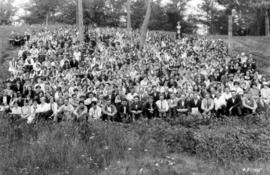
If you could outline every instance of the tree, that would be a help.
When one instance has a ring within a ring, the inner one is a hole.
[[[79,20],[78,18],[79,22],[79,27],[78,25],[79,29],[79,38],[80,42],[83,42],[84,38],[84,31],[83,16],[83,5],[82,0],[78,0],[78,6],[77,10],[78,8],[78,12]]]
[[[151,14],[151,6],[152,0],[147,0],[147,6],[146,15],[145,15],[143,23],[141,29],[141,34],[140,43],[140,47],[143,47],[145,43],[147,31],[150,18]]]
[[[266,36],[270,36],[269,25],[269,14],[270,4],[270,0],[258,0],[254,2],[252,1],[250,2],[251,6],[255,6],[256,7],[264,10],[265,16],[265,34]]]
[[[132,29],[131,24],[131,0],[127,0],[127,29],[130,30]]]
[[[24,20],[28,23],[33,24],[38,23],[42,23],[45,21],[47,25],[49,22],[49,20],[53,20],[53,19],[55,16],[56,12],[58,12],[59,7],[63,1],[59,0],[32,0],[30,4],[31,4],[26,10],[30,12],[30,15],[24,17]]]
[[[7,25],[11,23],[11,18],[14,14],[16,9],[15,8],[12,4],[14,0],[6,1],[2,1],[4,0],[0,1],[0,25]]]

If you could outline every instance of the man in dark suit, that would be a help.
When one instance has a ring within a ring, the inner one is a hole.
[[[134,102],[131,104],[130,109],[132,116],[132,120],[138,120],[142,115],[143,110],[143,106],[141,102],[139,101],[139,97],[137,96],[134,97]]]
[[[202,100],[201,100],[199,95],[198,94],[194,94],[194,95],[190,102],[190,110],[191,114],[198,114],[202,113],[201,104]]]
[[[227,115],[228,113],[231,117],[231,115],[240,116],[242,115],[242,111],[241,109],[242,105],[242,101],[240,95],[237,94],[235,90],[234,90],[230,92],[232,93],[232,98],[228,99],[227,104]]]
[[[119,105],[117,106],[118,110],[117,119],[118,117],[119,122],[123,122],[121,121],[128,122],[130,119],[130,111],[128,103],[126,99],[123,99]]]
[[[151,119],[155,117],[156,117],[158,109],[157,111],[157,107],[155,103],[154,104],[154,100],[152,96],[149,96],[149,98],[147,102],[144,107],[144,113],[145,117],[149,118],[147,119]]]
[[[182,94],[179,101],[178,100],[177,110],[179,114],[183,114],[187,115],[189,111],[189,104],[187,100],[186,99],[185,94]]]

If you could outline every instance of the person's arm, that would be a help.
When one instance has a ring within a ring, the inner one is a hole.
[[[165,112],[169,111],[169,105],[167,101],[165,103]]]
[[[202,100],[201,107],[202,110],[205,111],[206,111],[204,103],[205,103],[205,100]]]

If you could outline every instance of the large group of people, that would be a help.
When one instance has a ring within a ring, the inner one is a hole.
[[[211,40],[204,38],[185,37],[177,39],[165,34],[148,33],[144,47],[140,47],[140,37],[139,32],[116,28],[95,28],[87,29],[84,42],[79,42],[78,31],[77,27],[60,27],[52,30],[46,29],[31,32],[29,38],[18,52],[18,57],[11,59],[9,66],[10,78],[4,82],[5,86],[0,99],[1,111],[5,112],[13,120],[21,120],[31,123],[41,120],[52,120],[56,122],[69,121],[81,121],[90,122],[94,120],[106,120],[120,122],[131,122],[135,120],[156,118],[171,119],[179,118],[184,119],[189,116],[199,119],[221,118],[225,116],[236,116],[243,117],[250,114],[254,114],[267,111],[270,103],[270,83],[266,76],[259,73],[256,68],[256,64],[253,56],[242,53],[230,55],[225,43],[220,40]]]

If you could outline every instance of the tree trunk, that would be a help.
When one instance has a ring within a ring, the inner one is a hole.
[[[78,9],[79,23],[79,27],[78,25],[79,29],[79,39],[82,43],[84,40],[84,31],[83,16],[83,11],[82,0],[78,0]]]
[[[270,36],[269,31],[269,12],[267,8],[265,11],[265,34],[268,38]]]
[[[76,0],[76,25],[79,26],[79,10],[78,3],[79,5],[78,0]]]
[[[228,49],[230,55],[232,52],[232,43],[233,29],[233,18],[232,13],[230,16],[229,14],[228,25]]]
[[[146,13],[141,29],[141,34],[140,43],[140,47],[143,48],[145,43],[146,37],[148,26],[150,20],[151,12],[151,4],[152,0],[148,0],[147,3],[147,9]]]
[[[130,32],[132,30],[131,23],[131,0],[128,0],[127,3],[128,3],[127,6],[127,28]]]
[[[46,17],[46,27],[48,27],[49,19],[49,12],[47,12]]]

